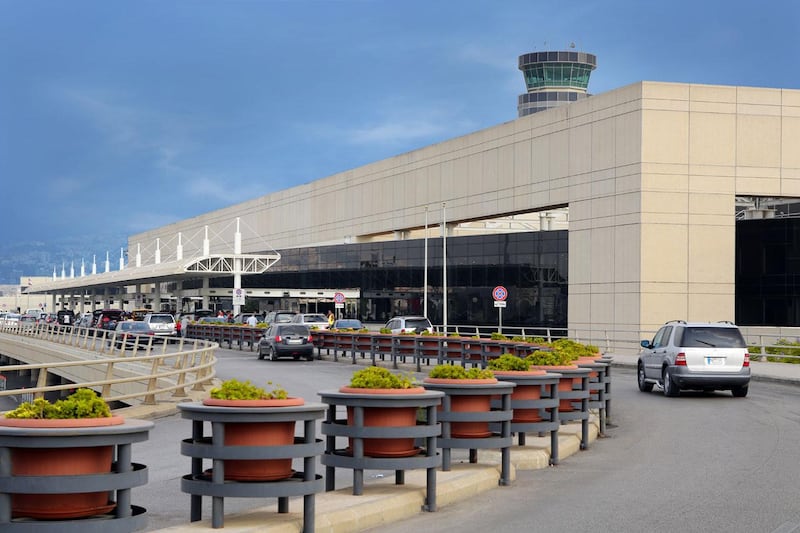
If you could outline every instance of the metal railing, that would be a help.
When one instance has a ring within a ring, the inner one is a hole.
[[[215,376],[217,343],[196,339],[166,338],[161,345],[156,344],[153,336],[122,337],[117,331],[52,324],[2,324],[0,328],[0,339],[30,350],[30,339],[36,339],[77,349],[68,355],[75,360],[0,366],[0,375],[14,373],[30,373],[36,376],[36,385],[30,388],[0,390],[0,397],[21,396],[25,399],[40,397],[49,392],[85,387],[97,389],[108,403],[120,402],[156,405],[159,397],[169,393],[173,397],[185,397],[187,388],[201,391]],[[92,379],[74,383],[48,384],[48,376],[61,376],[65,371],[91,370],[83,373],[104,376],[99,379]],[[3,355],[16,359],[20,354],[9,353]]]

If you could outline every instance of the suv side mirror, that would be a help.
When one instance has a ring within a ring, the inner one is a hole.
[[[640,346],[644,348],[650,349],[654,346],[651,345],[649,340],[644,340],[640,341]]]

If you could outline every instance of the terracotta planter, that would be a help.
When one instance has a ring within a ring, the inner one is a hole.
[[[572,391],[574,385],[582,386],[582,377],[575,377],[575,378],[565,375],[559,380],[558,389],[560,391]],[[561,370],[574,370],[580,368],[576,365],[572,365],[535,366],[537,365],[531,366],[531,369],[540,369],[557,373]],[[559,411],[564,412],[569,412],[574,410],[571,399],[563,399],[559,401]]]
[[[541,399],[541,385],[528,385],[517,383],[511,395],[512,402],[516,400],[537,400]],[[517,423],[523,423],[538,422],[542,420],[538,409],[514,409],[512,422]],[[512,371],[500,370],[492,370],[496,377],[501,380],[513,381],[513,378],[517,376],[531,376],[544,375],[548,372],[544,370]]]
[[[12,476],[53,476],[99,474],[111,472],[113,450],[111,446],[62,448],[55,451],[51,448],[11,448]],[[12,516],[39,519],[66,519],[86,517],[106,513],[114,509],[115,504],[109,501],[109,493],[105,491],[101,492],[66,494],[12,494]],[[80,419],[0,419],[0,425],[10,427],[39,428],[82,428],[119,425],[124,423],[124,419],[118,415],[112,417]]]
[[[396,336],[397,340],[397,356],[414,356],[416,353],[416,336],[410,335],[400,335]]]
[[[435,358],[439,356],[439,346],[440,342],[439,337],[421,336],[418,342],[419,350],[420,357]]]
[[[450,411],[455,412],[487,412],[491,410],[491,395],[487,394],[480,395],[450,395]],[[491,435],[488,422],[451,422],[451,438],[483,438]],[[426,377],[423,382],[433,384],[451,384],[461,386],[468,386],[472,384],[492,384],[497,382],[497,378],[483,379],[464,379],[434,378]]]
[[[281,446],[294,444],[295,421],[284,422],[267,422],[225,423],[225,446]],[[284,459],[225,460],[225,479],[239,481],[269,481],[286,479],[292,476],[292,458]],[[224,400],[208,398],[202,401],[207,406],[252,408],[261,407],[286,407],[303,405],[305,401],[301,398],[273,399],[265,400]]]
[[[417,407],[392,408],[388,407],[363,407],[364,426],[395,427],[416,426]],[[365,456],[374,457],[410,457],[418,454],[419,450],[414,444],[414,438],[394,438],[390,439],[376,438],[364,438],[363,443],[363,452]],[[425,392],[424,387],[415,387],[407,389],[372,389],[348,387],[340,387],[340,393],[386,395],[407,394],[420,394]],[[354,408],[348,406],[347,411],[348,425],[354,425]],[[348,449],[352,450],[352,438]]]

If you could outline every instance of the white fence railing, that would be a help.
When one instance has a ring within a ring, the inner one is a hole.
[[[0,366],[0,375],[35,375],[35,386],[22,389],[0,389],[0,397],[12,396],[19,400],[22,394],[27,398],[43,396],[47,392],[73,389],[77,387],[88,387],[97,390],[107,402],[141,403],[151,405],[156,404],[159,397],[169,393],[173,397],[187,396],[186,389],[202,390],[215,377],[217,343],[195,339],[171,338],[158,345],[152,335],[123,339],[115,331],[51,324],[1,324],[0,331],[4,345],[10,353],[1,354],[16,360],[30,345],[29,338],[74,348],[69,353],[70,361],[46,362]],[[52,376],[62,376],[65,372],[103,377],[70,383],[48,384]],[[13,353],[16,345],[20,353]]]

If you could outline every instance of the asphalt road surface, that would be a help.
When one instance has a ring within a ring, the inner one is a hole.
[[[537,471],[519,472],[512,487],[499,487],[475,498],[375,530],[384,533],[399,533],[411,530],[442,533],[529,532],[607,532],[800,533],[800,387],[753,381],[748,398],[734,400],[729,393],[684,393],[678,398],[665,398],[659,392],[639,393],[633,370],[614,369],[612,427],[586,451],[564,458],[559,466]],[[134,446],[134,460],[149,466],[149,485],[134,490],[133,502],[148,509],[148,531],[188,523],[190,497],[180,491],[180,477],[189,472],[190,459],[180,455],[180,441],[191,435],[191,423],[176,416],[157,421],[148,441]],[[219,378],[249,379],[258,385],[270,380],[309,402],[318,402],[318,390],[335,389],[347,382],[355,367],[347,363],[291,361],[258,361],[252,352],[220,349]],[[231,513],[275,503],[267,499],[227,498],[224,511]],[[337,488],[351,485],[352,479],[346,472],[337,473]],[[204,498],[203,518],[210,518],[210,499]],[[392,472],[367,471],[366,478],[388,475]]]
[[[753,381],[748,398],[735,399],[728,393],[682,393],[680,398],[664,398],[659,389],[650,394],[637,391],[634,371],[615,369],[613,385],[613,428],[587,450],[564,459],[560,465],[543,470],[520,472],[512,487],[502,487],[475,498],[380,529],[381,533],[420,531],[435,533],[536,532],[693,533],[800,533],[800,387]]]

